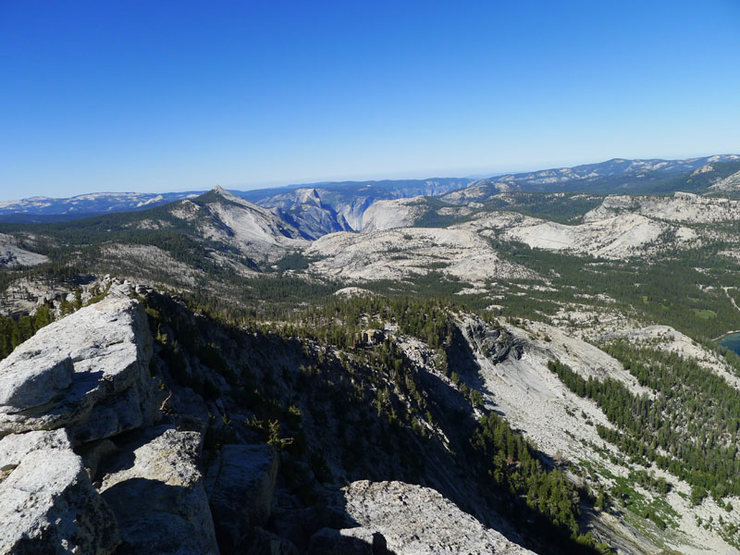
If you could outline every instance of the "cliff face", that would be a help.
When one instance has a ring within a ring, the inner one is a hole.
[[[422,342],[404,337],[392,329],[370,330],[346,338],[341,355],[334,346],[299,330],[286,332],[259,326],[236,329],[194,314],[168,297],[153,294],[146,297],[157,339],[152,367],[167,388],[164,412],[180,426],[202,431],[207,472],[206,482],[219,545],[224,552],[240,548],[258,552],[266,545],[294,552],[327,553],[414,552],[421,549],[414,538],[426,521],[428,549],[443,549],[449,539],[434,540],[431,523],[443,520],[440,515],[425,514],[425,497],[435,490],[462,509],[447,518],[448,534],[456,535],[460,546],[476,545],[472,530],[484,530],[496,539],[497,552],[521,551],[522,537],[500,512],[504,506],[499,498],[481,489],[476,466],[461,464],[476,421],[470,407],[436,363],[434,350]],[[398,506],[398,525],[386,535],[383,522],[375,520],[370,506],[379,504],[368,495],[355,496],[353,483],[391,484],[411,501],[405,512]],[[370,516],[361,518],[351,508],[367,505]],[[246,508],[244,499],[266,499]],[[462,516],[472,523],[467,529],[456,516]],[[254,469],[244,476],[246,461]],[[411,416],[427,411],[427,417]],[[222,493],[211,493],[214,486]]]

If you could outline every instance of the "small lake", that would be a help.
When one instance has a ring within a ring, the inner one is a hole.
[[[726,347],[734,351],[740,355],[740,333],[734,333],[726,336],[719,342],[722,346]]]

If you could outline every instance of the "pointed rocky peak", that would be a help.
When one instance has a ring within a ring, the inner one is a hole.
[[[219,201],[223,200],[246,207],[253,209],[256,209],[261,212],[265,212],[262,208],[228,191],[219,185],[217,185],[211,190],[200,197],[204,201],[207,203],[212,203],[215,201]]]
[[[218,185],[211,191],[215,196],[220,197],[233,202],[243,203],[244,200],[228,191],[219,185]]]

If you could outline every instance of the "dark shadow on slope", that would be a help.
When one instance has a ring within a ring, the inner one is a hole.
[[[319,529],[356,527],[337,489],[355,480],[398,481],[432,488],[490,528],[497,529],[513,541],[536,551],[554,553],[594,552],[570,540],[568,531],[556,526],[490,478],[490,461],[470,444],[479,425],[468,399],[441,377],[414,367],[406,370],[406,383],[414,380],[423,400],[419,406],[410,392],[391,380],[392,368],[354,366],[328,352],[305,347],[310,343],[253,328],[247,331],[223,326],[204,317],[195,317],[181,305],[157,294],[147,301],[161,317],[150,327],[168,335],[170,344],[176,343],[183,359],[196,360],[202,343],[216,345],[228,368],[228,381],[221,375],[224,371],[190,363],[191,368],[201,368],[200,384],[220,383],[221,395],[208,403],[213,418],[205,443],[205,456],[218,449],[223,437],[268,441],[281,449],[275,512],[266,529],[288,539],[301,549],[307,549],[312,535]],[[470,387],[483,388],[473,353],[461,337],[454,337],[449,352],[451,369],[457,368]],[[425,432],[412,424],[425,411],[449,440],[449,449],[440,434]],[[174,379],[183,373],[172,368]],[[183,360],[169,359],[170,364]]]
[[[193,491],[194,486],[189,487],[169,485],[161,481],[142,478],[132,478],[113,485],[101,494],[115,514],[122,540],[116,554],[166,553],[190,553],[203,552],[213,544],[213,536],[209,534],[207,529],[198,526],[200,520],[211,518],[207,511],[207,506],[197,501],[205,502],[205,494],[196,499],[198,492]]]

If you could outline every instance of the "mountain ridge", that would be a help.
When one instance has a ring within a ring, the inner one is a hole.
[[[86,304],[119,289],[106,274],[129,280],[126,296],[145,305],[156,362],[141,365],[146,383],[156,387],[161,416],[175,428],[142,429],[137,441],[113,431],[118,451],[113,462],[88,458],[94,486],[114,511],[130,510],[117,492],[133,492],[141,475],[168,481],[169,475],[149,474],[162,447],[189,452],[186,476],[201,472],[223,490],[248,487],[230,468],[254,455],[277,490],[275,518],[251,527],[248,541],[229,516],[242,510],[218,494],[199,514],[212,513],[221,550],[231,552],[237,542],[286,541],[311,554],[347,537],[374,545],[380,534],[389,548],[415,545],[413,522],[439,522],[439,515],[421,501],[439,494],[462,509],[455,517],[502,533],[508,540],[536,551],[553,552],[552,537],[562,552],[605,550],[604,541],[621,553],[656,552],[664,548],[690,553],[731,552],[739,546],[740,466],[736,456],[740,360],[712,339],[739,327],[740,200],[682,192],[667,195],[508,192],[472,199],[453,193],[369,201],[364,196],[353,207],[359,230],[323,230],[337,214],[317,189],[298,189],[278,206],[264,207],[218,187],[204,194],[144,210],[47,225],[3,225],[7,244],[45,256],[36,267],[0,265],[3,354],[38,350],[20,342],[56,316],[61,327],[83,319]],[[49,358],[48,379],[66,381],[70,363]],[[318,509],[333,500],[356,521],[335,520]],[[384,508],[388,490],[408,501],[392,515]],[[470,535],[449,522],[455,545],[473,545]],[[136,541],[133,519],[118,528],[124,541]],[[692,178],[715,175],[722,162],[712,162]],[[31,358],[24,363],[32,378],[37,367]],[[28,391],[20,378],[13,390]],[[104,334],[108,324],[91,326]],[[295,225],[284,214],[292,209]]]
[[[419,196],[440,196],[471,187],[479,189],[488,195],[515,190],[545,192],[587,185],[586,192],[634,192],[665,187],[664,192],[674,192],[692,178],[702,177],[699,186],[703,191],[734,172],[718,172],[714,166],[732,164],[735,171],[740,170],[740,154],[723,154],[679,160],[614,158],[603,162],[525,172],[499,174],[480,179],[461,177],[387,180],[320,182],[234,192],[235,196],[269,208],[279,207],[299,223],[302,219],[327,220],[320,226],[322,230],[360,230],[361,221],[348,201],[349,196],[367,198],[365,209],[374,201]],[[66,198],[36,197],[0,202],[0,221],[22,223],[58,221],[116,212],[140,210],[200,195],[205,191],[190,191],[169,193],[89,193]],[[306,191],[313,191],[321,201],[321,214],[308,214]],[[684,183],[672,183],[668,176],[686,173]],[[703,168],[708,168],[705,174],[691,175]],[[630,183],[625,176],[634,177],[638,182]],[[315,224],[310,235],[316,235],[317,228]]]

